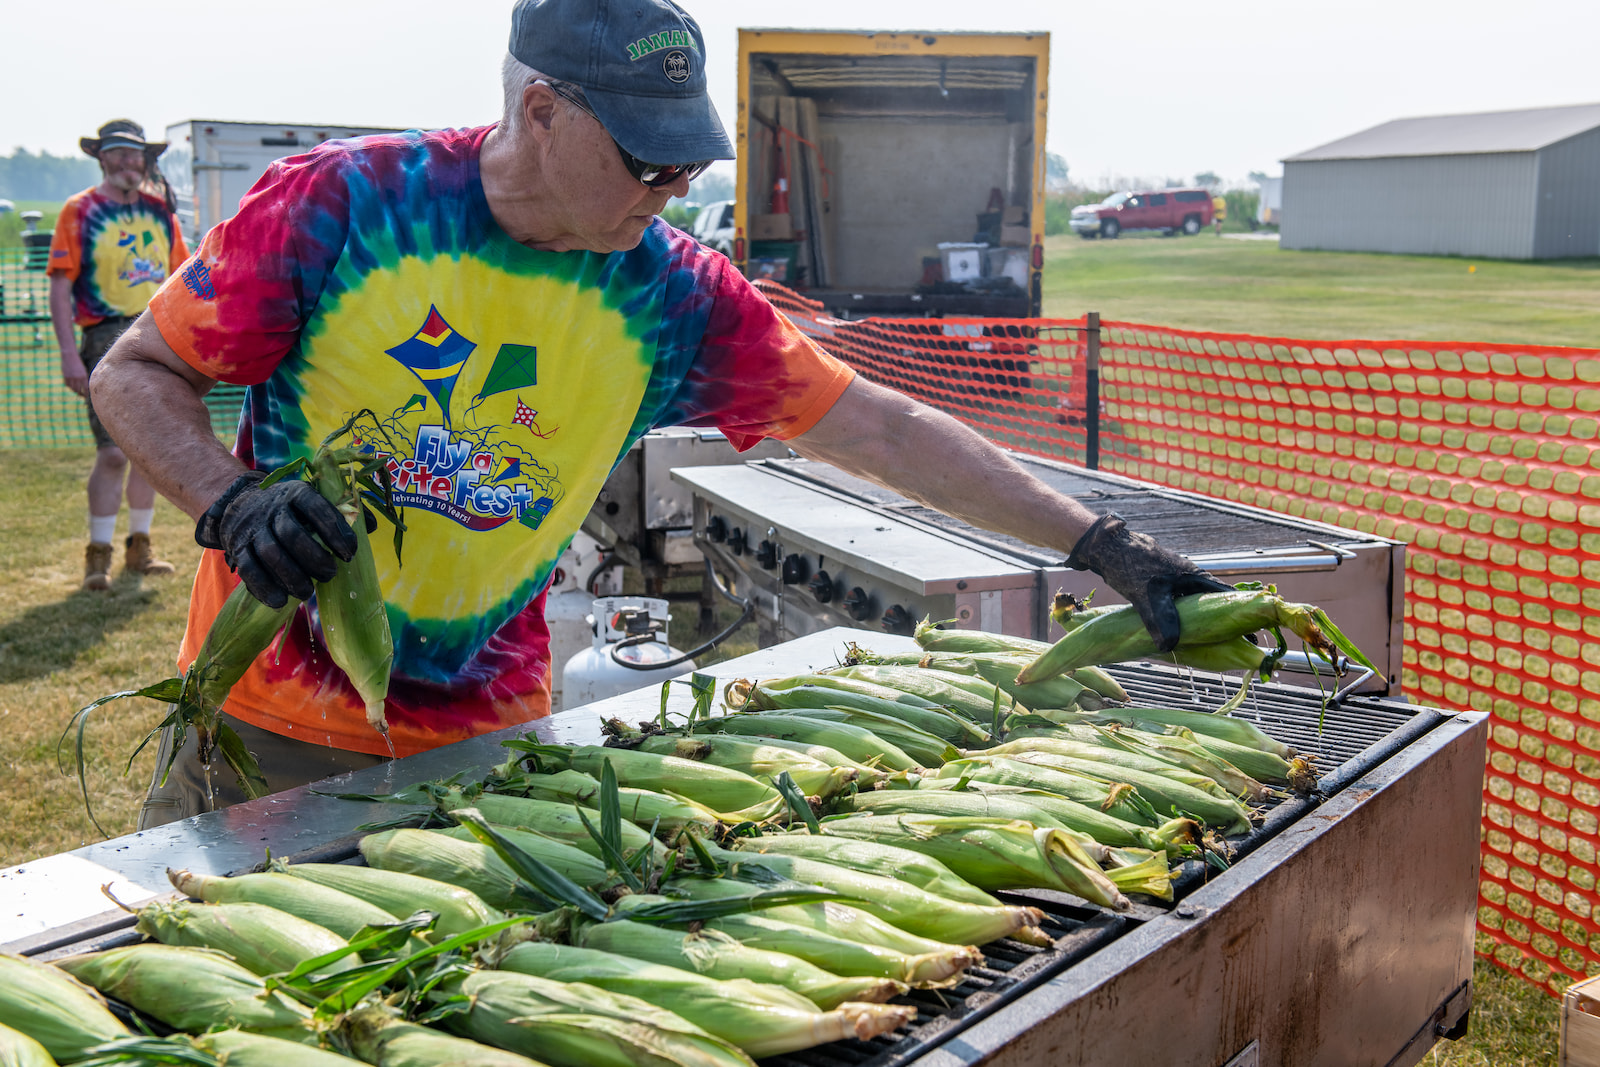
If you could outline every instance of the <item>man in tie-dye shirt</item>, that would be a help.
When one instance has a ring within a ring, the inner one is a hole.
[[[82,150],[99,162],[103,175],[101,183],[67,199],[57,219],[49,255],[50,310],[59,345],[63,383],[88,401],[90,375],[98,361],[145,307],[174,267],[189,255],[172,208],[162,194],[167,191],[154,162],[167,145],[145,141],[142,127],[130,119],[115,119],[102,126],[95,137],[80,139]],[[89,532],[83,588],[104,591],[111,587],[112,540],[125,486],[131,528],[125,544],[125,571],[156,576],[173,573],[172,565],[151,555],[149,536],[156,493],[137,464],[130,465],[97,416],[92,400],[86,407],[97,451],[88,482]],[[81,347],[74,326],[82,330]]]
[[[406,521],[403,562],[386,535],[371,539],[394,640],[387,741],[400,756],[537,718],[550,710],[544,596],[557,561],[617,460],[654,426],[715,425],[740,449],[768,437],[983,526],[1059,548],[1149,609],[1169,648],[1177,637],[1173,595],[1219,586],[1185,561],[1047,489],[970,429],[902,395],[861,380],[777,313],[725,259],[665,224],[657,215],[710,160],[731,158],[731,146],[706,94],[701,31],[671,0],[518,0],[504,73],[506,113],[496,126],[338,141],[273,165],[230,220],[215,229],[94,377],[95,395],[116,399],[101,413],[134,457],[151,459],[157,486],[198,520],[197,538],[205,547],[179,663],[187,665],[237,580],[267,604],[309,600],[231,692],[224,710],[278,789],[384,759],[389,747],[367,722],[361,700],[324,650],[312,591],[354,547],[353,531],[316,493],[294,479],[262,489],[262,473],[304,456],[354,415],[360,440],[384,456]],[[167,788],[153,790],[141,826],[197,811],[204,793],[186,743]],[[232,456],[212,437],[200,397],[215,379],[250,386]]]

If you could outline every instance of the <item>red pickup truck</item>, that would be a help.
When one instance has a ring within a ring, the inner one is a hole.
[[[1213,206],[1211,194],[1206,189],[1165,189],[1156,191],[1118,192],[1097,205],[1085,205],[1074,208],[1069,221],[1070,228],[1086,240],[1098,237],[1115,238],[1124,230],[1155,229],[1169,235],[1178,232],[1193,236],[1213,222]]]

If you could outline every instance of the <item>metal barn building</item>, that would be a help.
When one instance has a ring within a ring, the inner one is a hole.
[[[1538,259],[1600,256],[1600,103],[1513,111],[1411,118],[1392,121],[1284,159],[1282,242],[1283,248]]]

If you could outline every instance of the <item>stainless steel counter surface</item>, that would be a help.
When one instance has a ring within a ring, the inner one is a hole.
[[[103,885],[123,903],[134,905],[172,892],[164,871],[181,866],[202,873],[233,873],[257,865],[269,854],[285,858],[354,835],[359,825],[401,813],[396,807],[343,801],[315,795],[312,791],[386,793],[418,782],[464,772],[470,779],[507,758],[501,741],[533,732],[543,741],[577,744],[599,742],[601,721],[615,716],[631,722],[656,716],[660,709],[660,686],[651,686],[540,720],[402,759],[387,765],[351,773],[154,829],[104,841],[0,870],[0,951],[43,932],[92,921],[109,911]],[[705,671],[723,682],[737,678],[781,676],[837,663],[848,641],[862,641],[882,652],[910,651],[917,647],[910,639],[840,627],[827,630],[715,665]],[[668,710],[685,714],[693,704],[687,685],[670,686]]]

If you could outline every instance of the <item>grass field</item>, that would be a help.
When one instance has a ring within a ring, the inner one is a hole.
[[[1109,241],[1065,236],[1047,239],[1042,310],[1046,316],[1074,317],[1096,310],[1103,319],[1140,322],[1182,328],[1313,339],[1402,339],[1600,347],[1600,259],[1532,263],[1371,254],[1285,251],[1275,241],[1222,239],[1211,234],[1168,238],[1141,232]]]

